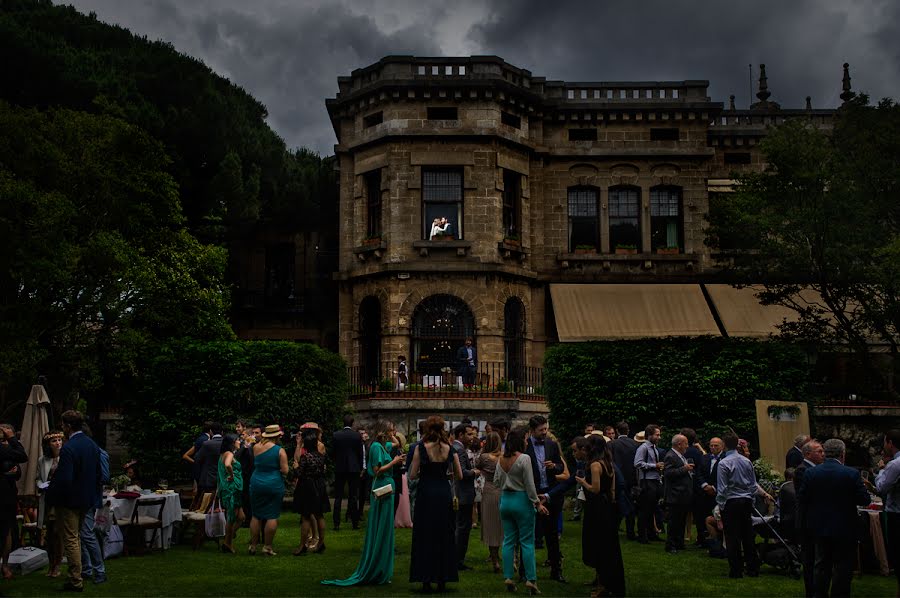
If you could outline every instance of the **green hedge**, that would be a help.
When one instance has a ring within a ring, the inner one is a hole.
[[[632,435],[649,423],[657,423],[665,428],[664,438],[667,445],[675,429],[686,426],[694,427],[706,439],[731,427],[744,437],[756,439],[755,399],[808,401],[809,368],[805,354],[800,347],[784,343],[727,339],[654,339],[650,340],[560,344],[549,349],[545,355],[544,388],[550,408],[554,428],[565,441],[581,432],[585,423],[592,421],[600,425],[624,420],[631,425]]]
[[[123,398],[123,439],[129,448],[130,457],[140,459],[142,475],[152,482],[158,477],[187,478],[187,469],[179,458],[191,445],[205,420],[216,420],[231,426],[239,417],[247,417],[264,425],[278,423],[287,428],[294,428],[305,421],[316,421],[328,432],[340,428],[347,395],[347,376],[345,363],[340,356],[313,345],[288,342],[254,341],[176,341],[160,348],[156,354],[147,358],[132,395]]]

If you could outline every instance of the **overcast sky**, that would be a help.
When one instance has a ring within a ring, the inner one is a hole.
[[[71,3],[84,12],[94,11],[100,20],[121,25],[137,34],[170,42],[180,51],[197,58],[248,91],[268,107],[270,124],[291,147],[303,146],[329,156],[336,141],[323,102],[337,93],[337,78],[387,55],[452,56],[495,54],[537,76],[572,81],[709,79],[711,99],[724,102],[735,93],[738,108],[746,107],[751,95],[748,64],[754,64],[754,94],[757,64],[766,63],[771,99],[785,107],[802,108],[808,94],[815,108],[838,105],[843,62],[850,62],[854,90],[867,92],[875,99],[900,97],[900,2],[893,0],[860,0],[853,2],[809,0],[761,0],[724,2],[720,0],[625,0],[619,1],[473,0],[189,0],[75,0]]]

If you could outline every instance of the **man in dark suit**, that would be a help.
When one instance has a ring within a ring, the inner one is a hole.
[[[696,464],[688,462],[685,454],[688,448],[688,438],[681,434],[676,434],[672,440],[672,449],[665,455],[663,472],[664,484],[664,498],[669,510],[669,520],[666,544],[666,551],[673,555],[684,548],[684,542],[686,518],[693,501],[693,474]]]
[[[46,491],[47,506],[55,507],[56,525],[68,563],[68,578],[62,590],[79,592],[83,591],[83,581],[81,573],[81,555],[80,532],[86,511],[93,508],[102,493],[102,477],[99,448],[93,440],[83,433],[84,418],[80,412],[71,410],[62,414],[63,433],[68,439],[61,450],[57,468]]]
[[[705,522],[706,518],[711,512],[711,508],[707,509],[706,505],[704,488],[709,486],[703,466],[705,456],[701,448],[698,435],[693,428],[681,428],[680,434],[687,438],[688,445],[684,455],[688,462],[694,464],[695,468],[692,472],[692,478],[693,486],[690,512],[692,513],[697,535],[696,546],[701,547],[706,547],[707,532]]]
[[[361,435],[353,429],[354,417],[348,414],[343,417],[344,428],[333,434],[333,459],[335,470],[333,521],[335,531],[339,530],[341,519],[341,507],[344,496],[344,488],[347,487],[348,493],[347,508],[353,529],[358,529],[360,517],[357,500],[363,457],[363,444]]]
[[[794,505],[795,510],[794,519],[795,535],[800,547],[800,556],[803,569],[803,575],[806,597],[811,598],[814,594],[815,543],[813,537],[807,529],[805,511],[796,499]],[[810,440],[802,448],[803,461],[794,470],[794,484],[795,494],[798,494],[805,478],[805,474],[813,468],[823,463],[825,457],[821,443],[815,440]]]
[[[477,353],[476,349],[473,345],[473,341],[472,337],[467,337],[463,346],[458,349],[456,357],[461,375],[463,380],[463,384],[468,387],[474,386],[475,382],[477,365]]]
[[[549,427],[546,417],[539,415],[535,415],[529,419],[530,437],[526,451],[531,459],[534,481],[538,494],[547,494],[559,481],[556,477],[565,471],[559,446],[556,442],[548,438]],[[551,568],[550,578],[562,583],[567,582],[563,576],[557,524],[562,509],[564,496],[559,495],[551,498],[547,503],[548,514],[544,515],[538,514],[535,530],[536,536],[543,535]]]
[[[616,425],[618,437],[609,444],[614,462],[624,477],[624,499],[632,503],[633,489],[637,482],[636,471],[634,467],[634,458],[640,443],[631,438],[628,424],[623,421]],[[626,536],[630,540],[636,539],[635,530],[635,516],[633,508],[629,508],[625,517]]]
[[[198,489],[198,493],[201,498],[206,493],[215,493],[218,483],[218,462],[221,451],[223,427],[221,423],[213,422],[211,426],[211,438],[203,443],[194,458],[199,468]]]
[[[807,529],[812,533],[815,543],[814,595],[823,597],[832,596],[850,596],[853,566],[857,548],[856,522],[857,518],[857,506],[869,505],[870,495],[863,484],[859,471],[844,465],[845,443],[838,439],[829,439],[823,445],[825,461],[806,472],[798,494],[798,500],[805,513]]]
[[[480,475],[480,471],[474,467],[474,463],[468,458],[468,450],[477,438],[477,431],[471,424],[461,423],[454,428],[454,441],[452,447],[458,456],[462,472],[462,479],[456,482],[456,495],[458,499],[459,507],[456,513],[456,541],[458,561],[458,570],[467,570],[472,569],[465,562],[472,522],[472,516],[475,500],[475,479]]]
[[[798,467],[803,460],[802,447],[810,441],[810,435],[802,434],[795,437],[793,446],[787,451],[785,459],[785,469]]]

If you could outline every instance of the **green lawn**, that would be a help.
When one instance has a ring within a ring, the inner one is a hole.
[[[196,553],[186,544],[164,553],[141,557],[116,558],[107,563],[110,582],[101,586],[86,585],[85,594],[113,596],[256,596],[320,595],[333,596],[364,595],[382,596],[417,593],[419,586],[407,583],[412,530],[397,530],[397,543],[401,553],[396,558],[394,582],[387,586],[344,588],[320,586],[320,579],[347,577],[355,568],[363,540],[363,532],[353,532],[348,528],[336,533],[328,531],[326,554],[294,557],[290,554],[299,537],[299,524],[297,515],[287,514],[282,520],[276,540],[277,557],[250,556],[244,551],[236,556],[216,552],[214,543],[208,542]],[[803,596],[802,583],[764,566],[760,578],[727,579],[727,561],[710,559],[703,550],[691,549],[677,555],[665,554],[661,543],[644,546],[623,540],[628,595],[634,596],[741,596]],[[539,585],[545,596],[589,596],[589,588],[583,585],[593,576],[580,562],[580,525],[567,521],[562,546],[565,557],[565,574],[570,583],[562,585],[547,579],[549,569],[538,567]],[[468,558],[475,571],[461,573],[461,583],[449,585],[450,594],[462,596],[506,595],[501,574],[491,574],[486,549],[480,542],[477,529],[473,531]],[[43,596],[57,593],[64,579],[51,580],[41,571],[7,582],[0,581],[0,596]],[[857,596],[894,596],[895,579],[866,575],[853,581],[853,593]],[[246,546],[248,532],[245,528],[239,534],[239,545]],[[540,562],[545,558],[545,551],[538,551]]]

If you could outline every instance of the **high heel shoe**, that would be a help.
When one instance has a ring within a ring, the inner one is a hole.
[[[300,556],[305,555],[308,551],[308,546],[304,543],[292,552],[293,556]]]
[[[226,553],[235,554],[235,550],[234,550],[233,546],[222,543],[221,545],[220,543],[220,548],[223,553]]]
[[[493,568],[493,572],[496,574],[501,572],[501,566],[497,561],[493,561],[492,564]]]
[[[320,554],[325,552],[326,548],[326,546],[324,542],[319,542],[315,549],[312,551],[315,553]]]
[[[506,587],[506,590],[511,593],[515,593],[517,591],[517,587],[515,582],[511,579],[505,579],[504,583]]]
[[[541,594],[541,593],[535,582],[531,581],[526,581],[525,586],[529,591],[531,595],[537,595]]]
[[[249,544],[251,545],[248,545],[248,554],[251,555],[256,555],[257,551],[257,545],[253,544]]]
[[[264,546],[262,550],[262,554],[266,556],[277,556],[277,554],[271,547],[265,546]]]

